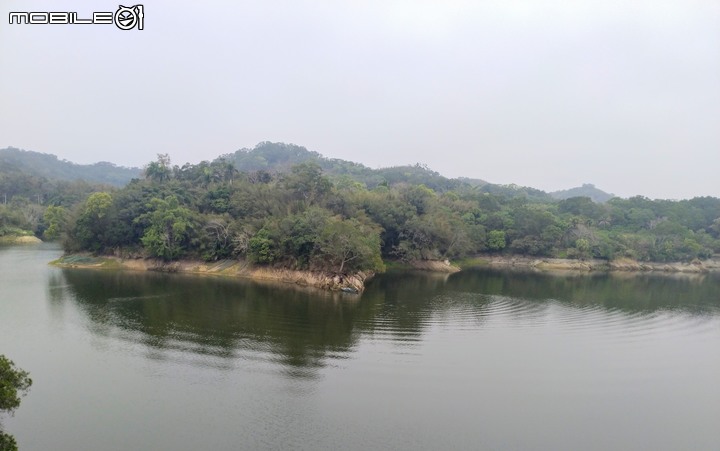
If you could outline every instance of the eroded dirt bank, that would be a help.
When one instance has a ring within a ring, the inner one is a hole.
[[[415,269],[427,271],[446,273],[452,273],[457,272],[461,270],[461,268],[453,264],[447,260],[414,260],[407,263],[410,267]]]
[[[490,266],[503,267],[525,267],[543,270],[568,270],[591,271],[651,271],[693,273],[701,273],[715,271],[720,271],[720,260],[716,259],[700,260],[695,260],[691,262],[640,262],[627,258],[622,258],[610,261],[600,260],[584,260],[541,258],[536,258],[520,256],[481,256],[476,260]]]
[[[57,266],[76,268],[123,269],[139,271],[150,271],[203,274],[228,276],[281,282],[314,287],[328,290],[360,292],[364,289],[364,282],[371,277],[372,273],[359,272],[354,274],[345,274],[341,275],[311,271],[302,271],[256,266],[245,261],[229,260],[208,263],[208,262],[186,260],[170,262],[154,259],[125,259],[111,256],[101,257],[79,254],[65,256],[51,263]]]

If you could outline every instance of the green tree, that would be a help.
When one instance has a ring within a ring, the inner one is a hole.
[[[257,263],[271,264],[275,261],[277,254],[277,245],[275,241],[272,237],[269,229],[265,227],[257,232],[249,241],[247,254],[250,261]]]
[[[506,236],[504,230],[491,230],[487,235],[487,246],[489,250],[494,251],[500,251],[505,248],[506,244]]]
[[[720,238],[720,218],[717,218],[713,220],[711,224],[708,228],[708,233],[717,238]]]
[[[232,222],[228,215],[214,217],[208,218],[203,228],[203,235],[201,239],[203,250],[202,258],[207,261],[215,261],[221,259],[226,259],[230,257],[234,251],[233,239],[234,233],[232,229]]]
[[[332,185],[328,178],[322,175],[322,170],[319,165],[312,163],[303,163],[292,167],[291,171],[284,179],[285,188],[291,191],[296,199],[302,202],[306,205],[311,205],[320,201],[330,192]]]
[[[67,210],[61,206],[49,206],[44,213],[43,218],[46,228],[44,232],[44,235],[47,240],[56,240],[65,229],[67,221]]]
[[[558,211],[561,213],[569,213],[575,215],[582,215],[591,218],[596,218],[603,209],[595,203],[588,197],[572,197],[561,201],[558,203]]]
[[[171,195],[166,199],[153,198],[150,203],[151,211],[147,215],[150,225],[141,238],[141,242],[150,255],[167,261],[175,259],[182,255],[184,251],[183,245],[187,243],[194,228],[191,211],[180,205],[176,197]]]
[[[98,192],[89,196],[85,204],[83,214],[95,220],[103,219],[106,215],[112,203],[112,195],[106,192]]]
[[[172,171],[170,158],[168,154],[157,154],[157,160],[148,164],[144,172],[146,178],[155,181],[162,182],[170,178]]]
[[[580,238],[575,241],[575,248],[579,257],[582,259],[587,258],[589,255],[591,247],[590,242],[584,238]]]
[[[0,430],[0,451],[17,451],[18,447],[17,448],[17,443],[12,435],[7,434]]]
[[[317,246],[319,238],[331,215],[329,211],[323,208],[317,207],[311,207],[301,213],[290,215],[286,217],[280,222],[278,239],[281,251],[287,262],[299,268],[306,268],[318,250]]]
[[[16,367],[13,361],[9,360],[6,356],[0,354],[0,410],[12,413],[20,404],[20,397],[26,393],[32,383],[29,373]]]
[[[401,192],[403,197],[406,202],[415,207],[417,214],[421,215],[425,213],[430,209],[430,205],[436,196],[433,190],[422,184],[404,188]]]
[[[19,210],[11,207],[10,206],[0,205],[0,236],[16,233],[19,231],[28,231],[31,229],[32,225],[27,221]]]
[[[106,231],[109,224],[109,215],[113,201],[111,194],[104,192],[98,192],[90,195],[82,207],[79,215],[73,227],[69,231],[66,246],[72,249],[76,248],[96,252],[102,251],[106,246]]]
[[[358,195],[357,201],[367,214],[373,221],[381,226],[382,230],[381,234],[382,250],[384,255],[392,255],[400,244],[400,236],[407,221],[416,215],[416,211],[413,206],[405,202],[398,196],[383,186],[371,191],[367,191]]]
[[[432,260],[440,258],[439,242],[444,236],[441,238],[437,232],[436,224],[434,224],[432,218],[427,215],[415,216],[406,221],[399,235],[400,241],[395,250],[395,254],[403,260],[407,261],[416,260]]]
[[[32,381],[27,372],[16,367],[13,361],[0,354],[0,412],[4,411],[11,414],[20,406],[20,398],[26,394],[32,383]],[[17,450],[17,444],[14,438],[0,429],[0,450],[5,451],[12,451]]]
[[[375,271],[383,271],[384,267],[380,253],[380,241],[379,230],[375,227],[364,224],[355,219],[344,220],[338,217],[333,217],[328,220],[325,227],[320,236],[318,246],[324,266],[329,266],[336,272],[341,274],[348,270],[369,269]]]

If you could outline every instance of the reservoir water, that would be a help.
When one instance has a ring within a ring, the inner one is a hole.
[[[374,277],[362,295],[319,292],[298,287],[216,277],[55,268],[47,264],[62,253],[51,245],[0,248],[0,352],[31,373],[34,383],[14,417],[0,416],[1,427],[15,436],[21,450],[236,450],[240,449],[375,450],[720,450],[720,279],[719,275],[579,274],[556,275],[476,269],[449,275],[399,271]]]

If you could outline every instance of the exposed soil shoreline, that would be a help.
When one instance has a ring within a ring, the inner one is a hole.
[[[720,271],[720,260],[716,259],[700,260],[695,260],[691,262],[640,262],[627,258],[622,258],[610,261],[600,260],[585,260],[542,258],[537,258],[521,256],[491,256],[483,255],[474,260],[477,264],[498,267],[507,267],[530,268],[550,271],[554,270],[595,271],[607,271],[645,272],[650,271],[676,273],[702,273]]]
[[[37,244],[42,243],[42,240],[34,236],[30,235],[7,235],[0,237],[0,244],[12,245],[19,244]]]
[[[407,265],[413,269],[436,272],[445,273],[452,273],[456,272],[461,271],[461,268],[447,260],[442,261],[438,260],[415,260],[407,263]]]
[[[359,293],[364,290],[365,281],[375,274],[368,272],[360,272],[353,274],[335,274],[312,271],[305,271],[257,266],[242,260],[225,260],[214,262],[187,260],[168,262],[156,259],[144,258],[123,258],[112,256],[95,257],[89,254],[70,254],[50,263],[56,266],[70,268],[116,269],[214,275],[245,278],[262,281],[279,282],[334,291],[342,291]],[[625,258],[610,261],[600,260],[582,260],[526,257],[527,256],[498,256],[480,255],[463,263],[461,267],[483,266],[502,268],[529,269],[542,271],[621,272],[703,273],[720,271],[720,259],[710,259],[702,261],[661,263],[657,262],[640,262]],[[460,267],[446,261],[412,261],[402,265],[407,268],[448,274],[460,271]]]
[[[364,282],[372,276],[372,272],[360,272],[353,274],[335,274],[312,271],[303,271],[257,266],[243,260],[223,260],[215,262],[209,262],[186,260],[167,262],[161,260],[145,258],[127,259],[111,256],[96,257],[88,254],[70,254],[50,263],[56,266],[70,268],[121,269],[139,271],[148,271],[216,275],[247,278],[255,280],[273,281],[312,287],[333,291],[362,292],[364,288]]]

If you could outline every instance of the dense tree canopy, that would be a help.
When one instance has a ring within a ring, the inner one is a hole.
[[[167,153],[147,165],[142,176],[119,189],[82,182],[63,182],[0,167],[0,187],[4,192],[0,208],[0,235],[31,233],[46,239],[62,239],[67,250],[155,257],[163,259],[201,258],[209,261],[230,258],[246,258],[259,264],[331,271],[347,271],[382,268],[382,259],[456,259],[484,252],[554,257],[611,259],[625,256],[643,261],[690,260],[709,257],[720,251],[720,198],[703,197],[679,201],[651,200],[641,196],[598,203],[585,196],[556,200],[541,191],[512,185],[501,186],[470,179],[448,179],[421,165],[374,170],[352,162],[325,158],[298,146],[276,143],[260,143],[254,150],[245,149],[210,162],[173,166]]]
[[[258,264],[335,272],[383,269],[383,259],[457,259],[483,252],[524,254],[535,256],[608,259],[623,257],[654,261],[689,260],[709,257],[720,250],[720,199],[700,198],[682,201],[651,200],[643,197],[613,199],[603,205],[583,196],[553,201],[527,191],[526,196],[489,191],[471,183],[438,184],[433,174],[415,183],[387,181],[370,187],[357,178],[328,174],[314,161],[302,161],[282,172],[261,170],[238,172],[230,158],[195,165],[171,166],[167,155],[159,155],[158,160],[147,166],[144,180],[135,180],[120,190],[96,192],[70,212],[50,210],[45,216],[49,234],[54,235],[64,226],[66,249],[151,256],[169,260],[181,258],[201,258],[207,260],[243,257]],[[305,155],[301,152],[289,153],[288,159]]]
[[[67,218],[67,209],[83,201],[93,192],[111,188],[105,185],[88,183],[80,180],[70,181],[47,178],[34,172],[28,172],[24,169],[31,161],[24,165],[17,165],[14,161],[7,158],[7,154],[0,150],[0,236],[32,234],[48,239],[56,239],[65,229]]]

